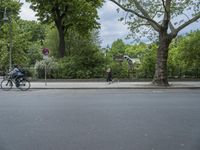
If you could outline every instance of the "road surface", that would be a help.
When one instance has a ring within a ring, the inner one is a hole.
[[[139,90],[122,90],[118,89],[112,90],[32,90],[24,92],[14,89],[8,92],[0,90],[0,150],[200,150],[200,90]]]

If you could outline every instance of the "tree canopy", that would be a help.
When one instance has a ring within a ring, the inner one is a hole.
[[[143,37],[141,36],[146,36],[151,39],[155,34],[154,30],[155,31],[160,32],[166,28],[168,29],[168,33],[172,35],[172,36],[176,36],[178,32],[190,24],[196,21],[200,18],[200,1],[196,0],[182,0],[184,1],[176,0],[158,0],[154,1],[150,0],[144,0],[140,1],[136,0],[109,0],[116,4],[125,11],[128,12],[126,16],[121,18],[120,20],[123,21],[128,24],[129,28],[131,32],[130,35],[133,39],[134,37],[139,38]]]
[[[97,10],[102,4],[102,0],[58,0],[52,1],[46,0],[40,1],[42,0],[28,0],[26,1],[31,2],[31,8],[38,14],[36,14],[39,18],[40,21],[45,23],[48,22],[54,22],[57,28],[59,35],[59,47],[60,57],[64,57],[65,55],[65,44],[64,37],[69,28],[73,28],[74,29],[83,35],[88,34],[92,29],[97,28],[99,27],[99,23],[97,21],[98,17]]]

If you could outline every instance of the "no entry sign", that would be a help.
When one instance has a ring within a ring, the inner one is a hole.
[[[42,51],[43,55],[48,56],[49,52],[49,49],[48,48],[44,48]]]

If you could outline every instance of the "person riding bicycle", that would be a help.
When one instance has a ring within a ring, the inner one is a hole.
[[[18,88],[20,81],[18,80],[24,76],[24,74],[21,70],[18,65],[14,65],[13,71],[12,69],[8,74],[9,74],[11,78],[15,79],[16,85]]]

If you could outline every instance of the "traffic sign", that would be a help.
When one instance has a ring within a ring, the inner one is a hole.
[[[42,51],[43,55],[48,56],[49,52],[49,49],[48,48],[44,48]]]

